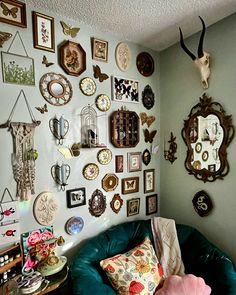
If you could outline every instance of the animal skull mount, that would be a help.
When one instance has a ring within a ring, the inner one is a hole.
[[[201,79],[202,84],[204,89],[205,89],[209,88],[208,81],[210,74],[210,54],[204,51],[203,50],[203,42],[206,28],[203,19],[199,16],[200,19],[202,23],[202,31],[199,42],[198,49],[198,57],[197,57],[188,49],[184,43],[183,36],[181,29],[182,28],[179,28],[180,32],[180,43],[182,48],[190,57],[194,62],[194,63],[199,70],[200,71]]]

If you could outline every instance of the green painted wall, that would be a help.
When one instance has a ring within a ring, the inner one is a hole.
[[[196,179],[193,175],[189,175],[184,166],[187,149],[181,136],[181,130],[183,126],[184,119],[187,119],[190,110],[195,104],[199,102],[199,98],[205,92],[201,85],[200,76],[191,59],[184,53],[179,44],[177,44],[161,52],[160,58],[161,64],[161,73],[160,77],[161,93],[161,133],[162,151],[163,153],[164,138],[167,139],[170,135],[171,130],[177,137],[177,142],[178,146],[177,153],[178,158],[172,165],[161,156],[161,188],[160,192],[161,202],[161,216],[173,218],[179,223],[183,223],[195,226],[213,242],[215,243],[230,255],[236,262],[236,251],[234,246],[236,237],[236,223],[235,219],[236,203],[236,151],[236,139],[233,140],[228,149],[228,158],[230,166],[230,173],[222,180],[217,180],[212,183],[206,183]],[[236,125],[236,14],[235,14],[207,28],[204,49],[211,54],[211,70],[210,85],[206,92],[210,96],[216,101],[222,104],[227,114],[232,114],[233,124]],[[214,204],[214,208],[211,214],[207,217],[200,218],[194,210],[192,204],[192,199],[195,193],[201,190],[205,190],[210,196]],[[196,53],[200,35],[200,33],[198,33],[185,40],[187,47]]]

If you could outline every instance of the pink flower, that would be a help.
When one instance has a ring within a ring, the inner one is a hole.
[[[33,231],[33,233],[32,231],[28,237],[26,242],[28,246],[33,246],[39,243],[40,243],[41,239],[41,233],[38,231]]]
[[[46,232],[42,232],[41,235],[41,240],[44,241],[48,240],[53,238],[53,234],[49,231],[44,231]]]

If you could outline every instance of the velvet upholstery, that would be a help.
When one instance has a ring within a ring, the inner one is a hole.
[[[116,294],[108,280],[105,273],[100,266],[99,262],[104,259],[115,255],[119,253],[123,253],[131,249],[143,241],[147,235],[153,242],[153,239],[150,220],[138,220],[124,223],[114,226],[100,234],[85,241],[78,250],[74,258],[70,269],[74,295],[114,295]],[[234,264],[228,256],[218,248],[207,240],[198,230],[186,225],[176,225],[178,237],[179,241],[186,274],[190,273],[203,278],[208,286],[212,287],[212,295],[236,295],[236,269]]]

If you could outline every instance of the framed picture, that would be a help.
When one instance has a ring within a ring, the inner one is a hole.
[[[156,213],[157,213],[158,209],[157,196],[158,198],[157,194],[153,194],[155,195],[146,196],[146,215],[150,215]]]
[[[132,198],[134,199],[127,200],[127,215],[128,217],[131,216],[139,214],[140,206],[140,198]]]
[[[17,26],[22,27],[27,27],[26,8],[26,4],[22,2],[15,0],[14,1],[10,0],[0,0],[0,21],[6,23]]]
[[[153,169],[143,170],[144,176],[144,193],[154,192],[155,188],[155,170]]]
[[[78,76],[86,70],[86,53],[80,44],[70,41],[66,41],[61,45],[59,49],[60,55],[60,63],[65,72],[70,75],[77,76]]]
[[[85,187],[81,187],[83,188],[80,188],[69,190],[66,191],[67,201],[67,206],[68,208],[72,208],[84,205],[86,204],[86,192]]]
[[[33,32],[34,48],[48,51],[55,52],[55,44],[54,23],[54,18],[37,12],[32,11],[33,23]]]
[[[4,51],[1,52],[3,80],[6,83],[16,84],[23,85],[34,86],[35,84],[35,80],[34,61],[33,59],[27,56],[20,55],[14,54],[7,52],[2,52]]]
[[[138,88],[139,82],[136,80],[129,79],[125,78],[121,78],[113,76],[111,77],[112,85],[112,97],[114,101],[127,102],[139,103],[139,93]]]
[[[91,38],[92,48],[92,58],[95,60],[106,62],[108,61],[108,43],[107,41],[95,38]]]
[[[122,179],[122,194],[126,194],[138,192],[139,190],[139,177],[128,177],[130,178],[126,178]]]
[[[115,158],[115,169],[116,173],[120,173],[123,172],[124,164],[124,159],[123,155],[116,155]]]
[[[141,169],[141,152],[131,152],[127,154],[128,158],[127,160],[128,166],[128,172],[140,171]]]

